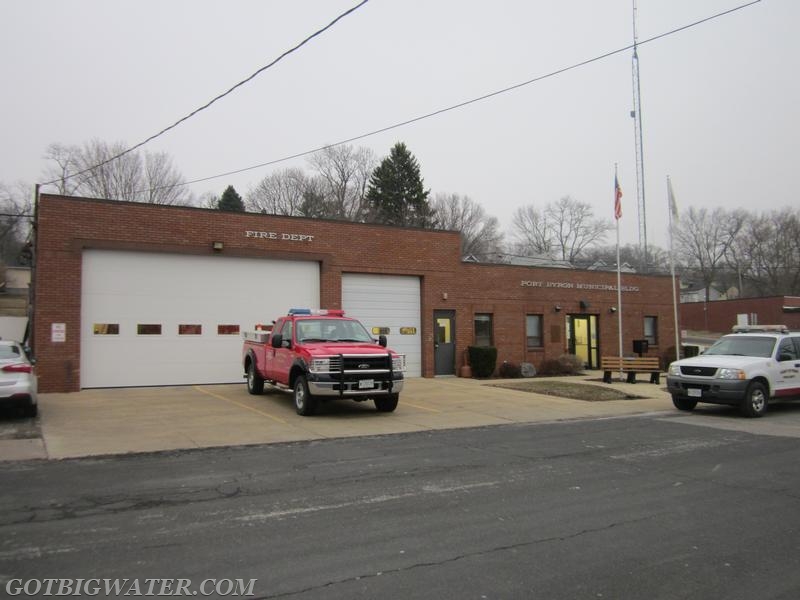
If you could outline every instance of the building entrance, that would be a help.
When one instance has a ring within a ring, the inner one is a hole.
[[[567,332],[569,352],[575,355],[582,360],[586,368],[593,369],[599,367],[599,357],[597,323],[597,315],[569,315],[567,318]]]

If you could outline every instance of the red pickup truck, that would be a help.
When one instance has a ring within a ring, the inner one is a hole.
[[[341,310],[312,311],[308,309],[292,309],[287,316],[279,318],[271,328],[257,326],[256,331],[245,333],[242,359],[249,394],[262,394],[265,384],[292,392],[297,413],[304,416],[314,414],[319,402],[326,399],[347,398],[360,401],[372,399],[378,411],[391,412],[395,410],[404,384],[405,357],[386,348],[386,338],[382,335],[376,342],[359,321],[346,317]]]

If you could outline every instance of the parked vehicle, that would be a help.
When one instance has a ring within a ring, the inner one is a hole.
[[[678,410],[692,411],[699,402],[734,405],[739,406],[744,415],[750,417],[762,417],[766,412],[770,401],[776,399],[800,399],[800,333],[791,333],[784,325],[774,326],[752,326],[734,327],[734,333],[724,336],[700,355],[673,362],[668,368],[667,387],[672,396],[673,403]]]
[[[404,384],[405,356],[388,349],[385,335],[374,340],[359,321],[346,317],[342,310],[325,310],[313,312],[308,309],[292,309],[288,315],[278,319],[273,326],[257,326],[256,331],[244,333],[243,366],[249,394],[262,394],[265,384],[292,392],[297,413],[304,416],[313,414],[319,402],[327,399],[346,398],[362,401],[372,399],[378,411],[391,412],[395,410]]]
[[[15,406],[21,408],[24,412],[25,416],[34,417],[38,414],[37,379],[34,372],[33,363],[29,358],[22,344],[14,341],[0,340],[0,405],[7,406]]]

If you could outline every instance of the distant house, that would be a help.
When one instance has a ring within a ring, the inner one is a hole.
[[[617,267],[616,263],[609,264],[601,259],[596,261],[587,267],[588,270],[601,271],[610,271],[617,272]],[[620,272],[625,273],[636,273],[636,269],[627,262],[623,262],[620,267]]]
[[[680,294],[680,303],[706,302],[706,287],[701,284],[688,283],[685,287],[682,286]],[[709,290],[709,301],[727,300],[728,298],[727,294],[717,289],[712,286]]]

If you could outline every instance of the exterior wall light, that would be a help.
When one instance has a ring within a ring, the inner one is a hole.
[[[214,241],[212,244],[212,248],[214,252],[220,252],[223,250],[224,246],[223,242],[219,241]]]
[[[554,312],[560,312],[562,309],[563,308],[559,305],[555,305],[554,308]]]
[[[609,313],[613,314],[616,313],[617,309],[616,307],[610,307],[609,309]]]

